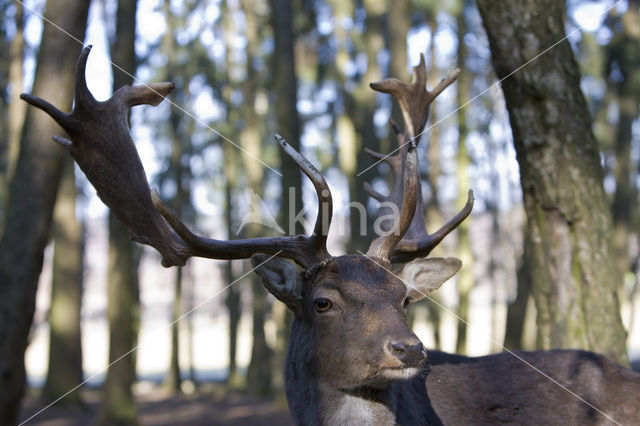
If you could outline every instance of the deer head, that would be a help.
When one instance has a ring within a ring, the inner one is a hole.
[[[274,138],[313,183],[319,200],[314,233],[306,235],[221,241],[196,235],[150,189],[140,159],[130,136],[127,121],[128,108],[140,104],[156,105],[174,88],[172,83],[120,88],[107,102],[97,102],[86,87],[85,68],[90,46],[81,52],[76,69],[74,110],[67,115],[42,99],[22,94],[21,98],[46,112],[66,130],[71,139],[53,138],[67,148],[107,206],[129,229],[134,240],[152,246],[162,254],[164,266],[183,265],[190,256],[220,259],[251,259],[266,288],[295,313],[289,359],[300,353],[313,364],[319,381],[340,389],[380,385],[416,374],[426,355],[423,345],[406,324],[405,309],[408,303],[422,299],[456,273],[462,264],[458,259],[423,258],[470,213],[473,200],[470,192],[468,204],[458,215],[434,234],[427,234],[423,217],[416,140],[424,128],[430,102],[456,78],[457,71],[442,82],[431,92],[427,91],[424,58],[414,69],[414,80],[411,85],[392,78],[372,85],[373,89],[392,94],[400,103],[408,133],[408,138],[393,124],[400,146],[396,156],[372,155],[389,163],[395,175],[391,195],[384,197],[368,187],[371,196],[394,204],[399,214],[387,227],[384,234],[373,240],[366,254],[332,257],[325,247],[331,221],[332,197],[325,179],[313,165],[277,134]],[[408,262],[397,274],[391,270],[392,262]]]
[[[426,68],[422,54],[420,62],[414,69],[414,78],[410,85],[394,78],[372,84],[372,89],[392,94],[400,103],[409,137],[404,134],[395,123],[391,121],[399,146],[397,154],[390,156],[368,151],[372,156],[390,164],[393,172],[393,185],[389,196],[383,196],[367,185],[368,194],[382,202],[377,217],[388,216],[394,210],[401,213],[395,221],[381,222],[385,235],[374,240],[366,255],[350,255],[327,259],[310,270],[300,271],[286,260],[274,259],[266,262],[266,255],[253,255],[252,261],[266,288],[293,311],[299,324],[299,334],[314,337],[310,344],[313,353],[308,354],[322,382],[339,389],[352,389],[364,386],[382,386],[394,380],[405,379],[417,373],[426,357],[425,348],[408,326],[405,311],[409,303],[421,300],[439,287],[460,269],[461,261],[454,258],[423,258],[470,214],[473,204],[471,190],[464,209],[434,234],[428,234],[425,228],[415,138],[424,129],[430,104],[440,92],[454,81],[458,74],[458,69],[441,81],[433,91],[426,91]],[[397,274],[390,269],[392,262],[407,262]]]

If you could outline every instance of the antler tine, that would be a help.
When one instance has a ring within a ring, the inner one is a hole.
[[[88,57],[93,45],[87,45],[82,51],[76,63],[75,74],[75,79],[74,98],[75,104],[74,109],[89,108],[98,103],[98,102],[89,90],[86,83],[86,65]]]
[[[467,202],[461,211],[459,212],[437,231],[432,234],[428,234],[424,228],[422,232],[411,239],[407,238],[400,241],[395,247],[390,256],[392,262],[407,262],[419,257],[426,257],[448,234],[456,228],[468,217],[472,210],[474,202],[473,191],[469,189]]]
[[[421,54],[419,64],[413,67],[413,78],[411,84],[395,78],[388,78],[380,82],[370,84],[371,88],[377,91],[390,94],[395,97],[401,108],[406,129],[409,137],[414,137],[422,133],[428,117],[429,107],[435,98],[447,87],[454,82],[460,72],[459,68],[455,70],[439,82],[437,86],[431,91],[426,90],[426,79],[427,75],[425,62],[423,53]]]
[[[282,148],[294,161],[310,180],[314,186],[318,199],[318,211],[313,233],[314,244],[318,253],[323,255],[327,253],[326,248],[326,243],[332,218],[333,208],[332,196],[328,184],[322,175],[309,161],[286,142],[286,140],[276,133],[274,136]]]
[[[232,240],[218,240],[200,236],[193,233],[177,216],[171,209],[162,202],[158,195],[154,194],[153,199],[154,205],[160,214],[165,218],[172,228],[189,247],[191,256],[215,259],[246,259],[257,253],[261,253],[291,259],[304,268],[308,269],[326,259],[331,258],[324,245],[318,244],[318,240],[311,236],[300,235],[292,237],[274,237]]]
[[[364,182],[364,189],[367,194],[371,197],[379,201],[380,202],[382,202],[387,198],[373,188],[368,182]]]
[[[322,175],[309,161],[286,142],[281,136],[276,134],[275,138],[283,149],[296,163],[312,182],[317,192],[319,204],[317,217],[313,235],[307,236],[259,238],[227,241],[212,239],[199,236],[193,233],[180,220],[170,208],[165,205],[154,190],[153,199],[155,207],[180,237],[190,248],[192,256],[219,259],[241,259],[250,257],[257,253],[264,253],[294,260],[300,265],[307,269],[320,262],[331,257],[326,248],[326,243],[332,215],[332,197],[327,183]]]
[[[409,228],[411,224],[416,208],[419,189],[419,182],[417,152],[416,146],[413,139],[407,144],[406,157],[404,164],[404,179],[402,203],[398,220],[396,220],[391,231],[386,234],[375,239],[371,244],[367,252],[367,256],[378,258],[385,262],[389,262],[391,253],[394,248],[401,240]]]
[[[68,121],[70,115],[61,111],[57,108],[48,102],[40,98],[30,95],[24,93],[20,95],[20,98],[35,107],[42,110],[50,116],[62,127],[66,129],[68,125]]]
[[[319,211],[313,236],[280,237],[225,241],[205,238],[192,233],[149,187],[141,160],[131,139],[127,119],[128,108],[140,104],[157,105],[174,87],[173,83],[159,83],[133,87],[127,86],[120,88],[107,102],[96,102],[87,87],[84,73],[90,47],[85,47],[77,62],[75,78],[75,106],[72,114],[65,114],[44,100],[28,95],[20,95],[24,100],[48,113],[63,127],[70,137],[71,141],[61,138],[55,139],[67,148],[96,190],[99,196],[117,217],[126,225],[135,241],[153,246],[162,256],[164,266],[183,265],[189,257],[194,256],[221,259],[237,259],[248,258],[257,253],[264,253],[292,259],[302,266],[308,268],[330,257],[326,249],[326,241],[332,214],[332,199],[328,186],[317,169],[280,137],[276,136],[282,147],[313,182],[319,197]]]

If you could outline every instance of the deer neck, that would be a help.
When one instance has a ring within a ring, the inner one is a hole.
[[[292,326],[285,370],[285,387],[290,411],[296,424],[313,425],[338,425],[347,424],[370,425],[396,425],[395,415],[389,407],[388,389],[361,388],[353,390],[342,390],[328,384],[319,376],[313,351],[313,337],[311,328],[295,318]]]

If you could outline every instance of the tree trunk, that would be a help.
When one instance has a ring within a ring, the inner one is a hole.
[[[519,350],[524,348],[523,335],[526,317],[527,317],[527,306],[531,290],[531,257],[527,250],[531,247],[530,243],[524,242],[524,248],[517,272],[517,284],[516,297],[512,302],[508,304],[507,311],[506,327],[504,341],[504,347],[511,350]]]
[[[139,256],[134,252],[140,250],[132,245],[127,229],[111,214],[109,220],[109,271],[108,294],[109,350],[109,367],[103,389],[102,403],[98,415],[97,423],[103,425],[137,425],[136,408],[132,389],[136,376],[136,357],[134,351],[123,357],[136,346],[139,323],[139,311],[138,268]]]
[[[457,275],[457,288],[459,296],[459,302],[457,312],[458,320],[456,348],[457,353],[465,354],[467,350],[466,342],[469,317],[469,300],[471,291],[474,285],[473,268],[473,256],[469,234],[471,217],[457,227],[458,240],[457,245],[457,257],[461,259],[464,266]],[[466,145],[467,138],[469,131],[466,116],[466,107],[457,111],[458,131],[458,148],[456,157],[458,194],[456,200],[456,211],[462,210],[466,202],[468,191],[471,185],[468,170],[470,161]],[[467,69],[466,64],[467,49],[465,43],[465,36],[467,32],[467,27],[465,15],[465,1],[461,0],[457,20],[457,67],[463,70]],[[463,72],[457,79],[456,102],[459,108],[468,102],[472,79],[471,72]]]
[[[380,140],[377,135],[373,119],[377,106],[376,100],[378,93],[370,88],[369,83],[382,80],[383,76],[378,63],[378,55],[385,47],[384,23],[387,12],[387,6],[385,1],[372,2],[367,1],[363,4],[366,10],[366,15],[361,43],[367,58],[367,68],[365,72],[357,83],[352,95],[345,108],[353,121],[356,136],[355,153],[356,163],[352,173],[347,176],[350,183],[350,201],[366,207],[370,198],[364,189],[364,183],[373,181],[375,177],[379,175],[378,167],[374,167],[364,172],[369,167],[374,164],[374,159],[365,152],[365,148],[380,152]],[[355,209],[351,209],[351,246],[347,252],[355,253],[359,250],[366,252],[371,240],[376,237],[373,232],[372,220],[367,219],[369,214],[360,216]],[[394,142],[396,137],[391,137]]]
[[[239,373],[237,365],[237,353],[238,329],[241,317],[241,297],[242,289],[240,283],[231,286],[227,290],[226,304],[229,316],[229,370],[227,378],[227,390],[239,389],[245,386],[244,379]],[[229,13],[226,0],[221,6],[223,19],[225,50],[226,48],[225,62],[227,86],[222,91],[229,123],[239,122],[238,112],[231,101],[232,81],[231,70],[233,66],[231,58],[232,42],[235,24]],[[224,144],[225,178],[225,211],[227,231],[227,236],[230,240],[237,230],[233,228],[234,209],[232,200],[233,190],[237,187],[238,171],[238,160],[235,147],[230,144]],[[226,286],[235,281],[232,261],[226,261],[225,268]],[[229,135],[236,135],[236,128],[231,126]]]
[[[253,0],[242,0],[242,6],[246,22],[246,65],[247,77],[242,86],[243,95],[242,116],[245,122],[245,126],[240,133],[240,143],[243,148],[243,159],[247,167],[247,176],[249,185],[260,198],[263,194],[263,184],[264,176],[262,167],[255,164],[255,158],[261,158],[261,147],[258,118],[254,107],[259,77],[253,65],[254,59],[257,55],[259,43],[258,34],[258,25],[255,14]],[[253,324],[253,336],[252,353],[247,375],[247,384],[250,391],[260,395],[270,395],[272,390],[273,353],[267,343],[264,329],[268,307],[267,293],[254,273],[250,277],[252,292]],[[247,227],[247,233],[249,237],[259,237],[262,230],[258,224],[250,223]]]
[[[425,133],[425,141],[427,153],[427,169],[424,181],[428,184],[430,196],[425,201],[425,222],[430,229],[435,225],[443,221],[439,199],[439,194],[437,182],[442,173],[440,165],[441,157],[440,134],[440,126],[434,126]],[[435,87],[439,79],[439,72],[436,62],[437,55],[435,37],[438,30],[438,23],[436,17],[436,13],[428,12],[428,23],[431,36],[428,51],[430,66],[427,75],[427,87]],[[434,334],[434,347],[441,348],[440,332],[442,309],[438,304],[441,300],[439,291],[430,295],[437,303],[426,303],[429,319],[433,326]],[[439,115],[437,100],[430,106],[429,119],[431,123],[437,123]],[[436,253],[441,249],[436,247]]]
[[[60,127],[42,112],[29,108],[26,113],[24,131],[21,136],[21,147],[14,176],[9,185],[5,227],[0,242],[0,340],[0,424],[14,424],[18,412],[25,382],[24,355],[35,308],[35,297],[38,279],[42,266],[44,249],[48,241],[51,221],[61,169],[61,161],[64,151],[50,140],[51,135],[60,134]],[[32,94],[47,100],[63,110],[70,110],[73,92],[73,70],[81,47],[58,29],[45,23],[36,69]],[[48,0],[44,15],[46,19],[56,23],[78,39],[84,39],[89,2],[76,0]]]
[[[640,0],[629,0],[628,9],[619,20],[609,19],[614,36],[606,49],[608,71],[616,69],[622,74],[623,80],[609,78],[609,83],[616,93],[619,115],[614,145],[616,189],[612,205],[612,212],[615,231],[614,238],[616,253],[616,263],[621,274],[633,273],[630,245],[630,236],[637,232],[639,223],[637,218],[638,204],[638,191],[634,181],[637,173],[637,165],[632,155],[633,123],[638,118],[640,98],[640,70],[638,66],[640,59]]]
[[[139,324],[139,312],[140,308],[138,282],[139,250],[130,239],[128,229],[109,213],[109,249],[108,294],[109,346],[109,367],[103,389],[102,403],[98,416],[98,424],[137,424],[136,410],[132,387],[136,377],[136,361],[135,352],[117,360],[136,346]],[[135,75],[136,61],[134,48],[136,20],[136,0],[118,0],[116,16],[116,37],[111,47],[111,56],[113,63],[125,70],[131,75]],[[113,66],[113,91],[124,85],[132,84],[133,78]]]
[[[300,138],[301,128],[300,119],[297,108],[297,87],[298,83],[295,66],[294,47],[295,39],[293,29],[293,13],[291,1],[286,0],[271,0],[271,23],[274,33],[274,51],[273,60],[274,68],[273,89],[276,95],[275,105],[277,122],[277,132],[283,136],[295,150],[300,150]],[[279,222],[289,234],[304,234],[305,230],[301,222],[296,222],[294,226],[290,225],[297,213],[302,211],[302,174],[293,160],[280,149],[281,171],[282,175],[281,186],[282,202],[280,206]],[[292,318],[291,312],[282,304],[278,304],[279,316],[277,316],[278,335],[275,360],[276,368],[280,368],[284,364],[286,351],[288,345],[290,325]]]
[[[75,185],[74,164],[71,158],[67,157],[64,161],[63,170],[58,196],[54,209],[53,228],[54,251],[53,260],[53,277],[51,287],[51,302],[49,314],[50,335],[48,372],[45,385],[42,392],[42,399],[46,402],[52,402],[64,395],[73,385],[83,382],[81,335],[81,309],[83,278],[83,228],[75,214],[77,190]],[[80,392],[76,390],[64,398],[61,402],[68,405],[81,403]]]
[[[363,35],[355,32],[350,35],[362,37],[353,44],[362,47],[367,59],[367,71],[354,82],[346,73],[346,67],[350,58],[349,45],[349,33],[342,23],[349,19],[354,19],[355,9],[351,2],[332,0],[330,3],[334,11],[336,25],[335,34],[338,52],[335,66],[342,88],[341,95],[344,112],[337,118],[338,164],[348,181],[350,206],[349,210],[350,234],[347,243],[347,252],[354,253],[366,250],[372,238],[373,232],[372,221],[368,220],[367,207],[369,197],[364,190],[364,183],[373,181],[377,173],[377,167],[369,168],[374,162],[371,157],[364,152],[365,147],[380,152],[380,143],[374,128],[373,117],[376,107],[376,92],[370,89],[369,83],[381,80],[382,75],[377,63],[377,55],[385,46],[383,25],[387,5],[383,2],[365,2],[366,16]],[[353,84],[353,90],[348,89],[349,84]]]
[[[602,182],[603,177],[597,146],[590,128],[591,121],[584,97],[580,90],[580,74],[569,43],[565,40],[502,82],[519,164],[531,246],[532,290],[536,302],[539,346],[545,349],[560,347],[583,348],[603,353],[619,363],[628,364],[625,346],[625,333],[620,316],[617,290],[620,278],[611,254],[612,221]],[[478,5],[489,39],[493,65],[499,78],[503,78],[564,37],[565,6],[562,0],[489,1],[478,0]]]
[[[182,383],[180,371],[179,354],[179,339],[180,335],[179,330],[180,325],[179,322],[175,322],[180,316],[182,312],[182,288],[183,268],[180,267],[175,269],[176,274],[174,284],[174,299],[172,313],[172,323],[174,323],[171,329],[171,351],[169,369],[164,382],[165,388],[170,392],[176,394],[181,392],[181,385]]]
[[[23,31],[24,27],[24,13],[22,4],[18,2],[14,2],[14,6],[16,10],[15,20],[16,32],[10,44],[9,81],[12,89],[8,97],[8,136],[6,182],[10,182],[15,171],[19,152],[20,140],[27,104],[19,100],[19,95],[22,91],[23,81],[23,61],[25,42]],[[3,188],[3,192],[7,189]]]
[[[407,38],[410,28],[410,6],[408,0],[387,0],[388,18],[388,33],[390,57],[389,70],[389,75],[396,78],[405,79],[408,74],[407,59]],[[393,102],[391,116],[398,125],[403,122],[401,110],[397,102]],[[395,143],[387,144],[389,146],[382,146],[381,152],[386,153],[396,149]]]
[[[186,211],[185,207],[190,201],[189,188],[191,177],[190,171],[183,160],[188,153],[185,145],[191,140],[190,126],[183,121],[184,115],[172,107],[169,114],[169,129],[171,140],[171,153],[169,157],[168,178],[175,184],[176,192],[170,203],[170,207],[174,210],[179,217],[185,217]],[[181,104],[186,104],[187,92],[191,76],[187,70],[180,66],[176,59],[179,47],[174,39],[178,18],[171,13],[169,1],[166,0],[163,5],[167,27],[163,41],[163,49],[167,57],[166,74],[166,80],[178,82],[174,91],[174,98]],[[182,268],[178,268],[174,283],[174,300],[172,312],[171,343],[171,351],[169,368],[165,381],[165,388],[174,393],[181,392],[181,380],[179,356],[180,352],[180,325],[176,322],[182,313],[182,283],[183,273]]]
[[[237,389],[241,387],[242,380],[238,371],[237,364],[237,352],[238,330],[241,314],[241,292],[239,288],[232,284],[227,290],[227,295],[225,301],[227,307],[229,318],[229,326],[228,330],[229,336],[229,363],[227,381],[227,389]],[[236,148],[229,145],[224,146],[225,154],[225,173],[226,177],[225,190],[225,214],[229,239],[233,235],[232,224],[232,195],[231,188],[235,186],[236,176],[235,157],[231,151]],[[232,261],[230,260],[225,263],[225,275],[226,281],[225,285],[229,285],[234,282],[234,278]]]

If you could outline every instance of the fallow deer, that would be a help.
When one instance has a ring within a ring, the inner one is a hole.
[[[294,313],[285,368],[287,398],[294,421],[300,425],[341,424],[360,425],[469,424],[640,424],[640,375],[619,366],[597,354],[577,350],[508,353],[472,358],[426,350],[406,322],[405,309],[408,303],[418,301],[436,289],[459,270],[462,262],[453,258],[427,258],[431,250],[470,213],[473,202],[471,191],[465,209],[432,235],[425,232],[415,138],[424,130],[430,102],[456,78],[458,70],[427,92],[424,59],[415,68],[412,85],[392,78],[371,86],[376,90],[394,95],[402,109],[407,135],[394,125],[400,147],[396,156],[371,155],[390,164],[395,178],[391,193],[387,198],[367,187],[368,194],[383,202],[379,214],[387,215],[394,205],[399,214],[387,223],[384,234],[373,240],[366,254],[332,257],[325,246],[332,214],[332,196],[321,172],[276,134],[276,140],[314,184],[319,203],[313,234],[223,241],[206,238],[192,233],[150,188],[129,132],[127,114],[130,107],[141,104],[157,105],[174,87],[169,83],[120,88],[107,102],[97,102],[86,87],[85,68],[90,47],[85,48],[79,57],[75,78],[75,106],[68,115],[41,99],[22,94],[23,99],[46,112],[64,128],[71,139],[53,138],[68,149],[110,210],[128,227],[134,240],[154,247],[162,256],[163,266],[183,265],[191,256],[219,259],[250,258],[265,287]],[[405,264],[398,273],[392,270],[392,263]]]

